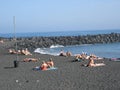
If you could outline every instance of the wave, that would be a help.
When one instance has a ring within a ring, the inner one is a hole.
[[[65,47],[62,45],[57,45],[59,44],[55,45],[51,45],[50,48],[54,48]]]
[[[38,48],[37,49],[36,48],[34,52],[36,53],[45,54],[48,52],[46,52],[46,48]]]
[[[73,54],[76,54],[78,52],[74,52],[74,50],[71,50],[76,48],[77,49],[78,48],[79,50],[79,47],[83,46],[81,45],[77,45],[79,46],[74,45],[70,46],[65,46],[65,47],[62,45],[57,45],[59,44],[55,45],[51,45],[50,48],[38,48],[33,51],[36,53],[45,54],[57,56],[59,55],[61,50],[63,49],[65,52],[69,51],[73,51]],[[84,46],[89,45],[91,44],[85,44],[87,45],[82,45]],[[77,50],[75,50],[75,51],[76,51]]]
[[[57,50],[53,48],[38,48],[34,50],[35,53],[46,54],[51,55],[58,56],[59,54],[58,50]]]

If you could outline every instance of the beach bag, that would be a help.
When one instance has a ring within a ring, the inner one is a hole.
[[[17,68],[19,63],[17,60],[14,60],[13,64],[14,62],[14,68]]]

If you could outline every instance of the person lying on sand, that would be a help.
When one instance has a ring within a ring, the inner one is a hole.
[[[72,61],[75,62],[79,61],[78,62],[82,61],[82,59],[83,58],[79,57],[79,55],[75,56],[75,59]]]
[[[91,55],[94,60],[100,60],[104,58],[99,57],[94,54],[90,54],[90,57]]]
[[[17,53],[14,49],[10,49],[7,51],[11,54],[17,54]]]
[[[28,51],[27,47],[25,50],[23,48],[21,52],[23,55],[33,55]]]
[[[35,62],[40,61],[38,59],[34,58],[27,58],[23,59],[23,62],[32,62],[30,61]]]
[[[92,56],[90,56],[89,61],[87,65],[83,65],[82,63],[82,66],[90,67],[103,66],[106,64],[102,63],[94,63],[94,60]]]

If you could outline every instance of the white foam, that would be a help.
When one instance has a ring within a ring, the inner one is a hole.
[[[60,55],[58,54],[60,53],[53,50],[55,48],[37,48],[37,50],[36,48],[34,52],[42,54],[47,54],[56,56]]]
[[[54,48],[65,47],[62,45],[57,45],[59,44],[55,45],[51,45],[50,48]]]

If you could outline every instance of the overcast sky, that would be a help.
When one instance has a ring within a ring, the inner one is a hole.
[[[13,16],[15,16],[16,20],[16,32],[39,32],[58,31],[64,31],[77,30],[75,31],[82,30],[80,31],[87,30],[97,30],[116,29],[120,29],[120,0],[0,0],[0,33],[9,33],[13,32],[14,29],[13,24]]]

